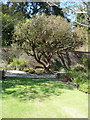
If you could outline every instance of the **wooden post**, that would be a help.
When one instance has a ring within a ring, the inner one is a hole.
[[[0,69],[0,80],[2,80],[2,71]]]
[[[4,70],[0,70],[0,80],[4,80],[5,78],[5,71]]]

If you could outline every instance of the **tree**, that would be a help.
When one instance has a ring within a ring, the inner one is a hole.
[[[15,26],[14,39],[13,43],[17,43],[19,47],[20,47],[29,55],[34,57],[36,61],[42,65],[46,69],[44,70],[49,70],[51,65],[51,61],[54,55],[57,54],[58,50],[60,52],[69,50],[73,50],[77,47],[81,45],[83,42],[83,30],[80,30],[80,28],[76,29],[76,32],[73,33],[73,38],[71,37],[70,26],[68,22],[61,17],[57,16],[47,16],[43,14],[39,16],[38,16],[35,18],[28,20],[25,21],[27,22],[17,24],[17,26]],[[78,32],[80,33],[77,33]]]
[[[20,3],[16,2],[7,2],[7,4],[2,4],[2,46],[11,46],[12,41],[11,41],[13,33],[14,27],[15,24],[19,21],[25,20],[26,19],[30,19],[33,15],[34,17],[37,13],[41,13],[43,12],[49,15],[50,15],[51,9],[51,7],[45,2],[18,2]],[[54,11],[54,13],[52,13],[57,15],[59,14],[63,15],[60,13],[61,9],[60,10],[60,11],[55,8]]]
[[[16,21],[14,18],[13,20],[11,16],[6,14],[2,14],[2,46],[10,46],[12,42],[11,40],[13,35],[14,27]]]
[[[18,2],[20,3],[16,2],[7,2],[7,4],[2,4],[2,10],[5,15],[6,13],[10,15],[10,16],[14,15],[13,16],[17,17],[17,19],[27,18],[31,18],[31,17],[36,15],[38,13],[42,13],[43,12],[48,15],[52,14],[51,13],[55,15],[59,15],[64,17],[64,15],[62,11],[62,8],[58,8],[58,7],[54,5],[52,6],[53,10],[53,12],[52,12],[51,7],[47,2]]]
[[[83,27],[90,27],[89,22],[90,20],[89,19],[90,13],[89,15],[90,11],[89,13],[90,2],[88,1],[80,0],[82,1],[77,1],[73,3],[74,2],[69,3],[71,2],[66,2],[63,4],[67,4],[63,6],[67,6],[64,8],[63,9],[64,12],[67,16],[68,17],[72,20],[74,21],[72,22],[74,22],[78,25],[82,26]],[[73,16],[73,20],[72,18]]]
[[[90,21],[89,16],[90,18],[89,11],[90,2],[82,2],[82,4],[80,5],[78,5],[78,11],[76,11],[77,19],[75,22],[79,25],[87,28],[90,27],[89,23]]]
[[[2,12],[5,14],[7,14],[14,17],[14,19],[21,20],[25,18],[30,18],[30,16],[31,10],[28,11],[28,2],[18,2],[20,3],[16,2],[7,2],[7,4],[2,4]]]

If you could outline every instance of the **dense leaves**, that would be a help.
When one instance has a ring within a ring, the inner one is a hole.
[[[26,22],[22,23],[21,22],[15,27],[14,38],[14,43],[16,42],[20,47],[24,49],[27,54],[33,56],[37,62],[43,65],[46,70],[47,68],[47,71],[50,67],[52,57],[59,52],[67,50],[73,50],[79,46],[83,43],[83,30],[79,28],[76,29],[75,33],[73,33],[73,37],[71,37],[70,26],[70,24],[65,20],[61,17],[51,16],[47,16],[43,14],[39,16],[37,16],[29,21],[27,18]]]
[[[44,12],[44,13],[49,15],[52,14],[64,16],[63,11],[62,13],[62,8],[59,8],[54,5],[52,7],[48,4],[45,2],[21,2],[17,3],[19,2],[15,2],[11,3],[13,2],[8,2],[7,4],[3,4],[2,7],[3,14],[4,13],[6,13],[10,15],[14,15],[19,19],[21,19],[21,15],[23,18],[32,18],[30,17],[37,15],[35,14],[40,13]],[[58,4],[60,4],[59,2]]]
[[[53,10],[51,10],[51,7],[45,2],[18,2],[20,3],[16,2],[7,2],[7,4],[2,4],[2,40],[3,38],[2,42],[2,46],[11,46],[12,41],[11,41],[13,33],[14,27],[16,22],[21,21],[25,19],[29,19],[36,15],[37,14],[39,14],[43,12],[46,14],[50,15],[51,14],[59,15],[63,16],[63,12],[60,10],[63,10],[58,8],[54,6],[53,5]]]
[[[2,46],[10,46],[12,42],[11,40],[12,38],[14,29],[15,19],[11,19],[13,18],[11,16],[6,14],[2,14]]]

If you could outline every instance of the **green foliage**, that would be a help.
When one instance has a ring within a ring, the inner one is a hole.
[[[21,20],[25,18],[30,18],[30,12],[31,11],[27,12],[28,7],[27,9],[29,3],[27,2],[22,2],[18,3],[16,2],[17,3],[13,2],[9,2],[6,4],[2,4],[2,11],[5,15],[5,13],[9,15],[18,20]]]
[[[70,84],[75,83],[78,85],[78,89],[81,91],[89,93],[88,90],[89,90],[88,85],[88,83],[90,80],[88,76],[87,68],[83,67],[85,66],[79,65],[77,66],[72,67],[70,71],[67,72],[68,76],[71,78],[72,82],[72,83]]]
[[[82,56],[81,61],[82,59],[83,64],[87,67],[88,67],[89,70],[90,68],[90,57],[88,56],[84,56],[86,55]]]
[[[35,71],[33,68],[24,68],[23,71],[28,72],[32,74],[36,72]]]
[[[57,51],[68,50],[73,50],[81,45],[85,39],[83,36],[83,29],[79,28],[79,27],[75,29],[74,33],[73,38],[71,38],[70,25],[66,20],[59,16],[55,17],[57,16],[50,15],[52,16],[47,16],[43,14],[41,15],[39,15],[30,20],[28,19],[23,23],[18,23],[15,27],[14,37],[13,42],[16,42],[18,46],[22,47],[25,52],[29,55],[33,56],[38,63],[42,65],[46,70],[50,70],[49,69],[51,65],[51,60],[53,57],[57,52]]]
[[[62,72],[66,72],[65,68],[63,68],[61,67],[59,71]]]
[[[84,83],[79,85],[79,90],[80,90],[86,93],[90,93],[90,85],[86,82]]]
[[[69,70],[67,72],[67,76],[69,76],[71,78],[72,82],[76,82],[77,83],[82,82],[87,80],[88,78],[87,69],[82,65],[78,64],[74,66]]]
[[[29,68],[29,73],[31,73],[31,74],[35,73],[35,70],[33,68]]]
[[[16,70],[22,70],[26,65],[26,60],[24,59],[13,58],[13,61],[11,62],[10,63],[7,67],[7,69]]]
[[[24,52],[20,49],[16,49],[15,47],[10,47],[8,48],[7,46],[6,48],[2,48],[2,53],[1,51],[2,60],[7,64],[11,64],[9,63],[13,61],[13,58],[19,58],[19,56]]]
[[[84,75],[83,75],[79,72],[80,75],[76,76],[78,77],[73,77],[72,80],[72,82],[80,84],[80,83],[83,84],[84,82],[88,82],[88,77]]]
[[[80,70],[79,68],[78,70],[76,66],[74,70],[74,66],[69,72],[68,70],[67,74],[72,80],[72,82],[81,83],[88,81],[88,74],[85,68],[83,69],[81,68],[84,68],[80,66]]]
[[[52,9],[51,11],[51,6],[45,2],[32,2],[28,1],[30,2],[18,2],[20,3],[14,2],[10,2],[9,4],[9,2],[6,4],[2,4],[2,9],[3,13],[6,13],[12,16],[13,15],[18,19],[27,18],[31,18],[31,16],[34,16],[38,13],[42,13],[42,12],[48,15],[51,15],[51,13],[55,15],[59,15],[64,17],[64,12],[63,14],[62,8],[59,8],[55,6],[52,6],[53,11]],[[57,3],[58,6],[60,3]],[[30,7],[30,9],[27,8]],[[10,10],[9,8],[10,6]]]
[[[43,74],[44,73],[44,69],[40,68],[36,68],[38,69],[35,69],[35,73],[38,74]]]
[[[85,73],[86,69],[85,66],[80,64],[78,64],[74,66],[70,69],[73,71],[78,71],[76,72],[80,71],[84,71]]]
[[[11,18],[13,17],[7,14],[2,14],[2,46],[11,46],[12,43],[12,39],[11,41],[13,35],[15,22],[16,22],[15,19]]]
[[[23,71],[28,72],[29,72],[29,68],[24,68]]]

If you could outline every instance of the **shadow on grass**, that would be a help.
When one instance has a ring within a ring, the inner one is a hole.
[[[2,89],[3,97],[7,96],[8,95],[15,97],[17,97],[21,100],[33,100],[37,98],[40,98],[38,99],[42,100],[52,95],[56,95],[58,96],[62,93],[61,89],[67,89],[72,90],[74,89],[64,84],[59,81],[58,81],[55,79],[50,79],[42,78],[38,79],[30,78],[6,78],[2,83]]]

